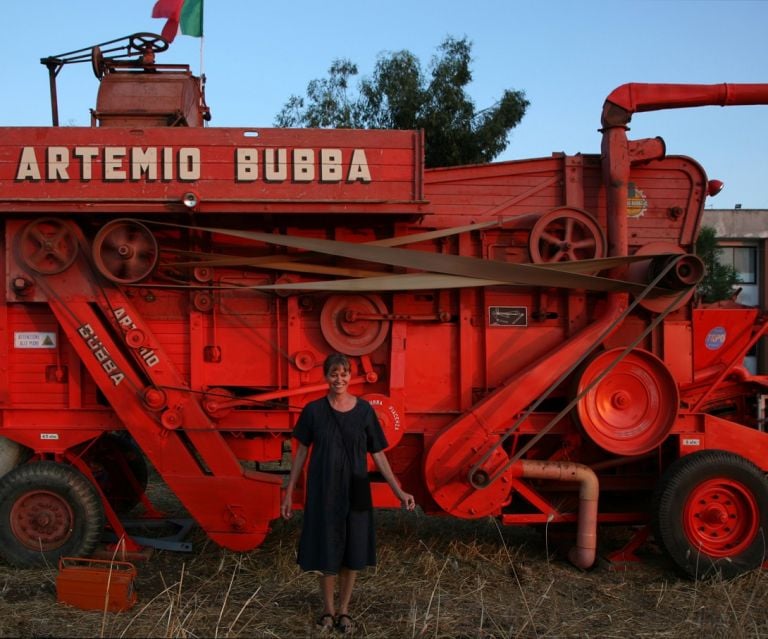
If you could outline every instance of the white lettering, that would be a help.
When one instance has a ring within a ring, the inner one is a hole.
[[[347,181],[350,182],[360,181],[366,183],[371,182],[371,177],[366,155],[364,149],[355,149],[352,156]]]
[[[173,179],[174,175],[173,150],[171,148],[165,147],[163,150],[163,181],[170,181]]]
[[[126,147],[105,147],[104,152],[104,180],[109,181],[114,180],[118,181],[126,179],[127,175],[123,167],[123,158],[127,155]]]
[[[293,154],[293,180],[297,182],[309,182],[313,181],[315,176],[314,153],[313,149],[294,149]]]
[[[157,179],[157,149],[152,147],[145,149],[135,147],[131,149],[131,180],[140,180],[142,175],[146,175],[146,179],[153,181]]]
[[[285,181],[287,177],[287,150],[283,148],[277,149],[267,148],[264,152],[264,168],[265,180],[270,181]]]
[[[321,174],[320,179],[324,182],[340,182],[342,179],[342,152],[338,149],[320,149],[320,156]]]
[[[200,179],[200,150],[196,148],[181,148],[179,151],[179,180],[192,181]]]
[[[258,153],[256,149],[238,148],[236,151],[236,180],[242,182],[251,182],[258,179]]]
[[[69,153],[67,147],[49,147],[47,155],[47,180],[53,180],[59,179],[67,182],[69,178],[67,170],[69,165]]]
[[[26,180],[39,181],[41,178],[40,170],[34,148],[30,147],[23,147],[16,176],[16,180]]]
[[[97,157],[99,152],[98,148],[94,147],[75,147],[73,153],[74,157],[79,158],[81,163],[81,180],[88,181],[92,179],[92,165],[93,159]]]

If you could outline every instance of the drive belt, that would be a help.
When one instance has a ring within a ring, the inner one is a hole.
[[[676,292],[665,288],[655,287],[649,291],[645,285],[593,275],[581,271],[608,268],[640,259],[650,259],[655,256],[630,257],[567,263],[543,264],[526,264],[510,263],[467,256],[443,254],[403,248],[316,238],[301,237],[233,229],[183,225],[153,220],[141,220],[144,224],[200,231],[333,256],[425,272],[418,274],[401,274],[366,277],[359,281],[303,282],[299,283],[255,286],[247,288],[282,290],[405,290],[406,284],[413,288],[432,288],[453,286],[504,285],[567,288],[603,292],[624,292],[651,297],[666,297]]]

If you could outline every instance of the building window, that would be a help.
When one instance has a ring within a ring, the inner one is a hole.
[[[733,266],[740,278],[740,283],[747,284],[756,284],[757,280],[757,254],[756,247],[752,246],[721,246],[719,248],[718,260],[721,264]]]

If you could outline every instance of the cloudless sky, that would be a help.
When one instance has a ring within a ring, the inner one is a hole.
[[[549,156],[552,152],[599,153],[600,112],[605,98],[615,87],[628,82],[737,83],[768,83],[768,0],[471,0],[389,0],[382,2],[328,0],[206,0],[202,57],[200,39],[179,35],[157,62],[189,64],[195,74],[205,72],[207,101],[212,111],[211,126],[269,127],[291,94],[304,95],[308,81],[325,76],[334,58],[350,58],[363,76],[371,74],[377,55],[406,48],[426,65],[446,36],[468,37],[473,44],[473,81],[468,90],[479,109],[492,105],[506,89],[524,90],[531,104],[520,125],[512,131],[508,148],[497,160]],[[40,58],[93,45],[137,32],[160,32],[166,21],[150,18],[154,0],[16,0],[4,3],[4,28],[0,43],[0,126],[48,126],[51,122],[48,77]],[[635,114],[631,123],[630,139],[660,136],[666,141],[668,155],[690,155],[703,165],[709,177],[724,180],[725,190],[706,205],[715,208],[768,208],[768,106],[712,107]],[[98,85],[89,64],[67,65],[57,78],[61,124],[88,127]]]

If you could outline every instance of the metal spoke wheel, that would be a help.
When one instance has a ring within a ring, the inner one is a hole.
[[[69,466],[53,462],[43,461],[18,466],[0,479],[0,553],[14,566],[25,567],[56,564],[59,558],[65,556],[89,556],[96,546],[104,529],[104,511],[97,490],[81,473]]]
[[[570,208],[559,208],[547,212],[536,221],[531,231],[529,239],[529,249],[532,263],[546,263],[565,262],[606,257],[606,241],[603,231],[595,218],[586,211]]]
[[[47,275],[60,273],[67,269],[76,259],[78,252],[78,245],[77,240],[72,230],[65,221],[55,218],[41,218],[30,222],[21,232],[17,240],[17,247],[19,258],[34,271]]]
[[[97,234],[93,243],[92,252],[95,266],[108,280],[121,284],[128,284],[140,282],[150,276],[158,262],[159,252],[157,240],[151,231],[144,225],[133,220],[120,219],[106,224]]]
[[[724,578],[731,578],[761,566],[765,557],[768,528],[768,480],[757,467],[743,457],[723,451],[711,450],[687,455],[678,460],[667,470],[658,489],[655,501],[657,539],[680,570],[692,579],[718,574]]]

